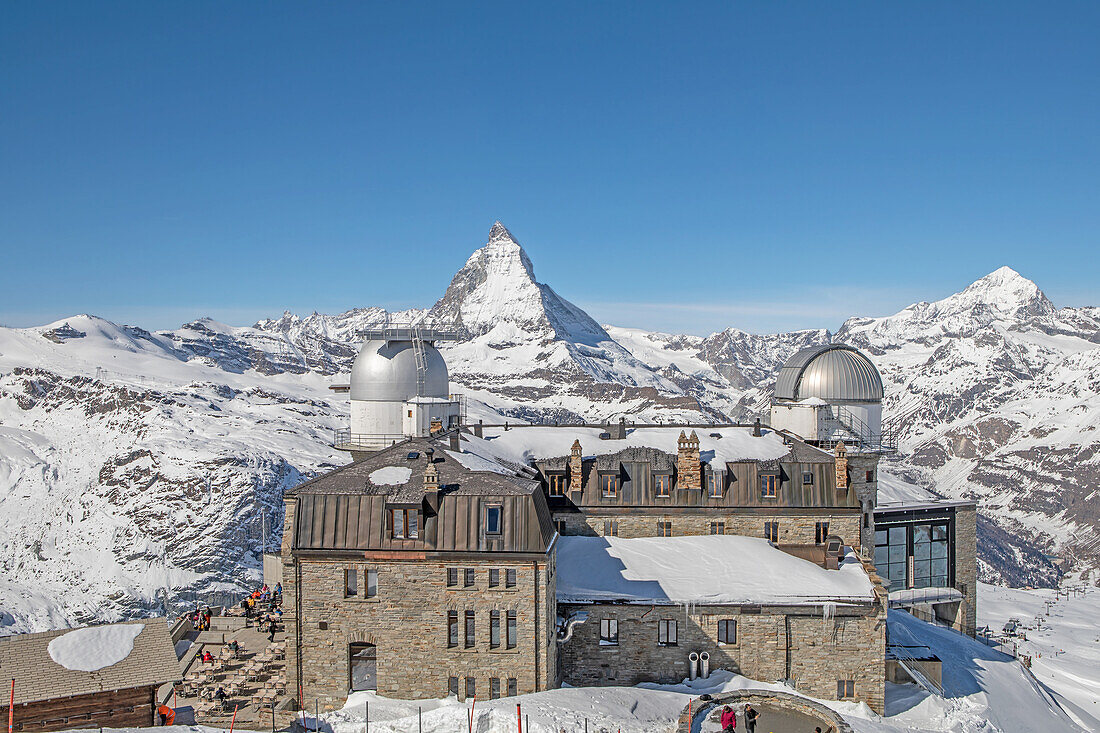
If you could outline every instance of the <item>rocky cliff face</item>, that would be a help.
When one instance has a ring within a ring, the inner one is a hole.
[[[887,469],[944,496],[977,499],[983,578],[1022,584],[1051,584],[1059,575],[1048,555],[1072,555],[1089,565],[1100,561],[1098,485],[1100,481],[1100,308],[1055,308],[1034,284],[1005,267],[942,301],[915,304],[890,317],[849,319],[835,335],[819,330],[755,336],[732,328],[705,338],[602,326],[535,278],[531,260],[505,227],[497,222],[433,308],[395,313],[367,307],[336,315],[284,316],[239,329],[205,319],[159,334],[82,315],[34,329],[0,329],[0,629],[13,631],[136,615],[189,591],[241,589],[257,576],[266,526],[269,544],[277,542],[283,489],[347,458],[328,447],[332,429],[346,425],[348,405],[326,388],[345,379],[359,346],[358,330],[389,321],[430,319],[460,322],[469,333],[464,341],[443,345],[455,389],[471,396],[471,416],[538,421],[629,419],[748,419],[765,411],[777,369],[797,349],[835,339],[865,349],[884,375],[887,416],[901,427],[902,451]]]

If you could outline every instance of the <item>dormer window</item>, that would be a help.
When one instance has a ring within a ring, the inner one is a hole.
[[[802,474],[802,483],[804,486],[813,485],[814,482],[813,477],[813,473],[805,470]]]
[[[565,474],[550,474],[548,477],[549,495],[553,497],[560,497],[565,496],[565,492],[567,484]]]
[[[419,535],[419,512],[414,509],[391,509],[391,537],[395,539],[416,539]]]
[[[707,478],[708,496],[711,498],[722,498],[722,489],[720,477],[716,472],[707,473]]]
[[[485,528],[486,534],[495,535],[501,534],[502,530],[502,507],[498,505],[491,505],[486,507],[485,512]]]
[[[779,481],[778,475],[772,474],[761,475],[761,494],[762,498],[776,498],[778,489]]]
[[[614,498],[618,496],[619,480],[618,474],[600,474],[600,484],[602,497],[607,498]]]
[[[655,494],[657,497],[668,498],[670,495],[670,475],[666,474],[655,474],[654,477]]]

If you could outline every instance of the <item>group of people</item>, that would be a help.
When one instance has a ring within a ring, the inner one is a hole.
[[[735,733],[737,722],[736,714],[731,706],[727,705],[723,707],[720,718],[720,723],[724,733]],[[746,704],[744,710],[743,715],[748,733],[754,733],[760,714],[750,704]]]
[[[282,614],[281,604],[282,598],[282,588],[280,581],[272,590],[265,584],[242,601],[241,606],[246,618],[246,625],[250,623],[255,615],[257,619],[257,625],[261,632],[267,631],[269,640],[273,642]]]
[[[197,631],[206,631],[210,630],[210,623],[212,615],[211,609],[207,606],[204,610],[197,607],[190,615],[192,627]]]

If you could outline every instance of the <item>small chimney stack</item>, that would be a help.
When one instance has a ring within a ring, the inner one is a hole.
[[[483,427],[483,420],[478,419],[478,424],[474,428],[474,435],[479,438],[484,438]]]
[[[839,442],[836,447],[834,452],[835,458],[836,484],[836,489],[846,491],[849,485],[848,476],[848,466],[847,451],[843,442]]]
[[[693,429],[689,437],[682,430],[678,439],[677,472],[677,487],[681,489],[700,489],[702,485],[700,460],[699,439],[696,433]]]
[[[460,440],[460,436],[458,430],[453,430],[449,435],[449,447],[451,451],[457,452],[461,452]]]
[[[752,436],[756,437],[762,437],[761,422],[758,416],[754,423]]]
[[[571,491],[579,492],[583,491],[582,461],[582,448],[578,438],[575,440],[571,447],[571,453],[569,461],[569,483]]]
[[[429,451],[428,456],[428,461],[423,478],[424,492],[429,493],[438,491],[439,481],[439,474],[434,462]]]

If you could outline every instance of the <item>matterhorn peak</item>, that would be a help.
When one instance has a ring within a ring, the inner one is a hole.
[[[511,233],[503,224],[500,220],[496,220],[492,226],[489,233],[489,243],[505,240],[518,244]]]

